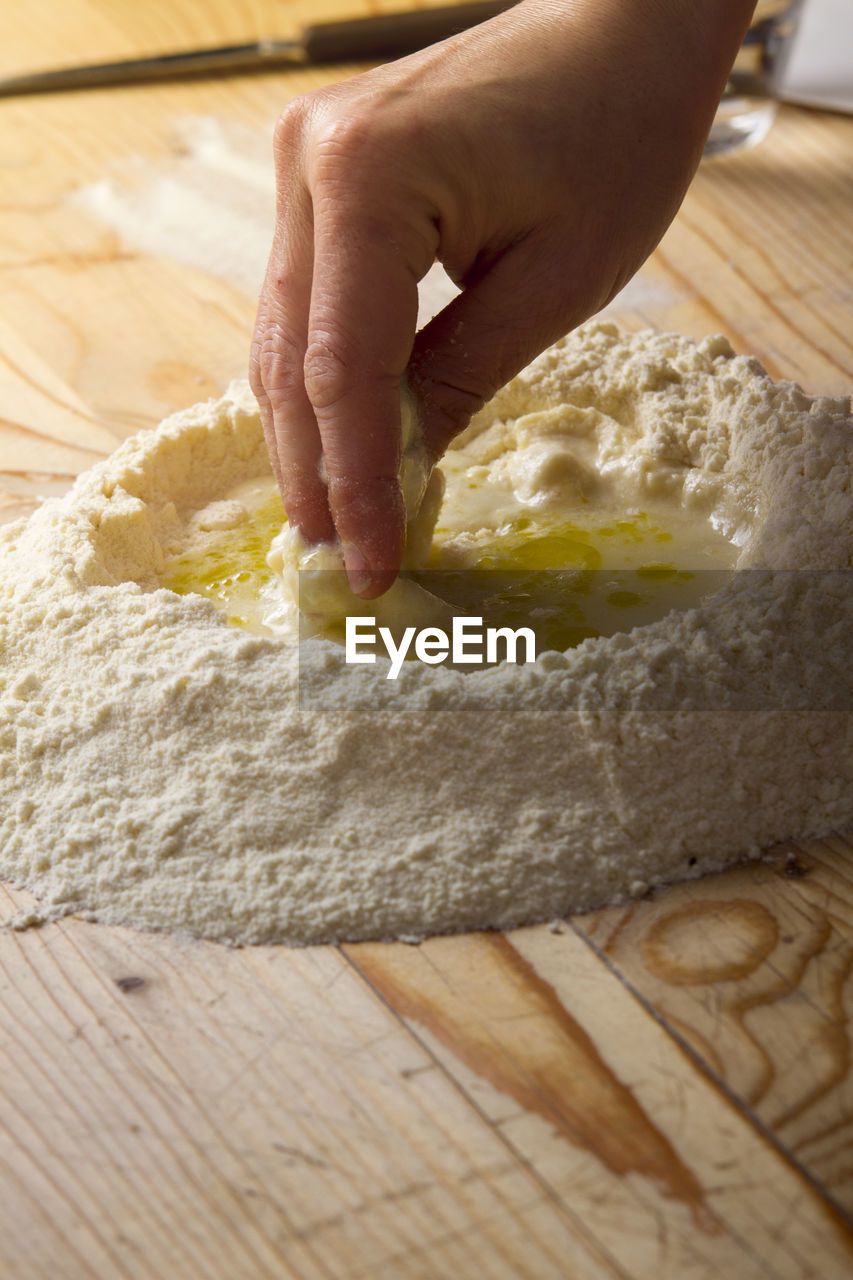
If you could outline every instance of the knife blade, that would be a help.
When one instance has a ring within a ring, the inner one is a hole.
[[[189,50],[118,61],[59,68],[0,79],[0,96],[11,96],[169,80],[193,76],[251,71],[279,66],[319,65],[339,62],[380,61],[403,56],[476,25],[512,7],[516,0],[477,0],[473,2],[422,10],[384,14],[306,26],[294,40],[263,39],[249,43]]]

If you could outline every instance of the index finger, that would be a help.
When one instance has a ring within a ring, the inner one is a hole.
[[[329,196],[315,200],[314,268],[304,372],[306,390],[315,412],[323,445],[331,514],[341,540],[351,585],[355,593],[372,598],[389,588],[399,568],[405,531],[405,514],[398,478],[400,459],[400,382],[412,352],[418,309],[417,283],[433,260],[434,245],[408,227],[405,216],[394,220],[388,210],[373,211],[363,203]]]

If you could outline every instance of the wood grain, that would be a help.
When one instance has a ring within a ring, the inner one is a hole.
[[[0,1164],[7,1172],[0,1208],[0,1253],[11,1275],[358,1277],[483,1276],[537,1280],[565,1275],[566,1266],[593,1277],[616,1275],[597,1244],[527,1167],[336,949],[253,948],[239,951],[69,922],[43,931],[14,934],[0,953],[4,1078],[17,1080],[1,1116]],[[13,1228],[22,1220],[39,1227],[34,1237]]]
[[[572,928],[557,934],[539,929],[461,939],[432,939],[413,950],[365,943],[346,949],[360,969],[417,1030],[525,1158],[534,1158],[558,1195],[571,1201],[628,1274],[683,1276],[697,1267],[732,1268],[734,1274],[807,1274],[814,1248],[819,1249],[825,1266],[843,1268],[852,1240],[849,1227],[816,1189],[806,1193],[800,1180],[767,1142],[708,1078],[684,1069],[681,1052],[655,1018],[619,983],[601,1000],[601,962]],[[798,1214],[782,1225],[771,1207],[790,1195],[798,1199]],[[621,1044],[614,1066],[607,1046]]]
[[[788,1153],[810,1171],[841,1208],[853,1214],[853,1082],[851,1064],[853,937],[850,841],[835,836],[803,847],[783,847],[765,862],[673,888],[636,907],[610,909],[577,922],[577,927],[648,1006],[655,1009],[719,1079],[773,1132]]]
[[[27,931],[33,901],[24,890],[0,887],[0,1202],[1,1280],[266,1280],[702,1280],[795,1277],[833,1280],[853,1273],[853,1086],[851,1082],[852,840],[837,834],[710,877],[547,928],[431,940],[421,945],[233,949],[69,920]],[[237,130],[253,153],[266,149],[279,106],[336,73],[303,71],[0,103],[0,516],[24,514],[128,434],[222,387],[244,371],[254,307],[251,290],[223,272],[147,250],[95,219],[74,194],[98,181],[144,185],[180,171],[185,121],[197,117]],[[665,242],[610,310],[624,325],[725,332],[736,347],[813,392],[847,394],[853,384],[853,120],[786,108],[760,148],[703,166]],[[294,32],[303,22],[396,8],[399,0],[149,0],[34,0],[0,11],[0,72]]]

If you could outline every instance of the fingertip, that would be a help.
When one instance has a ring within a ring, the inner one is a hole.
[[[376,569],[353,543],[344,543],[343,548],[344,561],[350,588],[355,595],[363,599],[372,599],[382,595],[392,586],[397,574],[397,569]]]
[[[336,532],[329,507],[326,489],[317,476],[313,477],[304,473],[293,474],[298,470],[291,465],[283,471],[279,487],[289,524],[297,529],[310,544],[335,540]]]
[[[287,514],[288,523],[297,528],[307,542],[312,543],[318,543],[334,541],[336,535],[333,522],[327,506],[322,506],[318,503],[310,506],[303,504],[295,508],[285,502],[285,510]]]
[[[330,509],[340,538],[350,585],[354,593],[363,598],[372,599],[390,588],[400,567],[405,536],[405,511],[398,481],[390,477],[371,477],[357,482],[331,479],[329,489]]]

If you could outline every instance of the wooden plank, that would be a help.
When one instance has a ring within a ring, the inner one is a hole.
[[[30,514],[44,497],[62,493],[70,484],[75,476],[112,451],[118,439],[36,353],[24,344],[15,332],[0,320],[0,504],[0,523]]]
[[[5,166],[0,204],[0,310],[15,333],[119,437],[157,423],[165,414],[223,390],[232,377],[245,376],[256,297],[215,274],[137,248],[74,203],[75,193],[89,184],[133,175],[149,185],[180,158],[182,123],[191,118],[237,122],[254,131],[259,149],[271,157],[272,124],[287,99],[335,78],[330,70],[304,69],[260,75],[0,101],[0,154]],[[179,6],[160,0],[141,6],[128,0],[107,4],[92,0],[38,0],[23,23],[11,10],[0,12],[1,65],[20,71],[40,66],[250,39],[260,31],[286,38],[306,23],[367,7],[328,0],[257,0],[251,5],[224,0],[209,6]],[[0,464],[17,441],[0,423]]]
[[[0,1211],[0,1256],[19,1280],[51,1275],[64,1257],[63,1275],[211,1275],[384,1276],[564,1276],[572,1266],[585,1276],[717,1276],[724,1265],[740,1277],[840,1274],[853,1255],[839,1218],[731,1101],[698,1073],[657,1023],[575,935],[536,930],[431,941],[419,947],[362,943],[345,951],[383,999],[377,1004],[334,948],[230,950],[70,922],[3,940],[0,957],[4,1074],[0,1163],[7,1171]],[[43,1213],[37,1233],[11,1229],[33,1219],[38,1205]],[[394,1010],[414,1028],[415,1040],[402,1029]]]
[[[853,1080],[849,1066],[853,1017],[850,977],[853,966],[853,841],[839,836],[801,846],[781,847],[770,860],[653,893],[649,899],[625,908],[615,907],[575,920],[574,925],[679,1040],[689,1044],[708,1072],[753,1112],[786,1152],[830,1194],[841,1209],[853,1215]]]
[[[336,949],[226,948],[70,921],[0,938],[0,1057],[4,1086],[0,1106],[0,1274],[22,1280],[133,1277],[142,1280],[233,1280],[234,1276],[403,1280],[445,1276],[468,1280],[558,1280],[570,1273],[603,1280],[623,1275],[579,1219],[514,1152]]]
[[[28,473],[59,479],[65,479],[92,465],[115,448],[118,439],[57,376],[53,370],[6,325],[0,320],[0,427],[3,431],[2,476],[22,476]]]
[[[417,948],[366,943],[345,948],[354,963],[410,1026],[520,1157],[533,1162],[558,1199],[573,1208],[627,1274],[680,1280],[705,1275],[769,1276],[840,1275],[853,1263],[853,1233],[832,1205],[774,1146],[740,1106],[697,1071],[652,1013],[642,1008],[626,988],[604,980],[610,971],[574,931],[556,933],[540,928],[490,935],[430,939]]]

